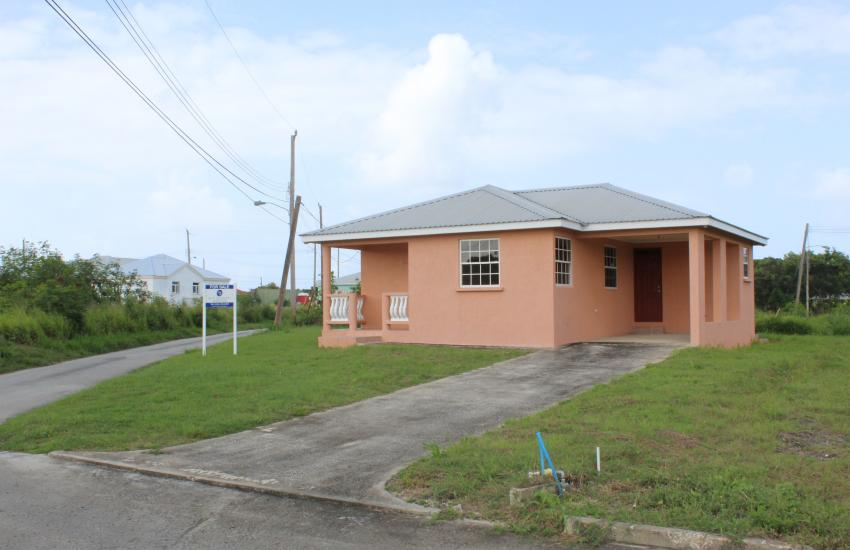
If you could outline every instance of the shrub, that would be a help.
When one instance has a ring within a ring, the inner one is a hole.
[[[140,321],[131,317],[129,308],[118,304],[103,304],[89,307],[84,314],[83,323],[84,333],[92,335],[101,335],[125,333],[134,331],[141,325]]]
[[[769,332],[783,334],[799,334],[797,335],[811,334],[813,331],[811,322],[804,318],[782,315],[776,316],[761,316],[757,319],[756,328],[757,332]]]
[[[296,315],[295,324],[299,326],[308,325],[320,325],[322,322],[322,311],[321,307],[302,307],[296,310]]]
[[[36,310],[27,310],[20,307],[0,313],[0,336],[5,340],[21,344],[34,344],[46,337],[66,339],[72,335],[72,324],[59,314],[49,314]]]

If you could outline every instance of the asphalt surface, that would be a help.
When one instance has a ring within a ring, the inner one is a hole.
[[[110,378],[115,377],[175,355],[180,355],[187,350],[201,347],[201,338],[197,337],[172,341],[72,360],[48,366],[27,369],[7,374],[0,375],[0,423],[11,417],[46,404]],[[231,333],[208,335],[208,345],[226,341],[232,337]],[[257,329],[238,332],[240,337],[256,333]]]
[[[667,357],[676,345],[586,343],[555,350],[544,350],[487,367],[308,416],[200,442],[168,448],[155,454],[143,451],[69,454],[79,459],[100,460],[145,472],[283,494],[309,496],[397,509],[422,510],[385,492],[384,484],[397,470],[425,454],[426,443],[446,444],[495,428],[509,418],[525,416],[546,408],[588,388]]]
[[[120,548],[124,549],[187,548],[384,549],[466,548],[470,549],[559,548],[554,542],[497,533],[491,529],[454,522],[435,523],[419,516],[373,511],[362,507],[310,500],[282,498],[230,490],[184,481],[169,480],[58,461],[43,456],[0,452],[0,547],[19,550],[66,548],[83,549]]]

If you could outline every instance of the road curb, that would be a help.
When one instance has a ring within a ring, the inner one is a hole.
[[[588,528],[606,530],[606,540],[618,543],[665,548],[676,550],[724,550],[728,548],[740,548],[746,550],[813,550],[809,546],[759,538],[747,538],[736,540],[726,536],[697,531],[611,521],[589,517],[564,517],[564,533],[568,535],[580,535]]]
[[[314,500],[357,506],[375,510],[429,517],[440,510],[410,504],[406,506],[396,505],[368,500],[361,500],[343,497],[290,489],[282,489],[248,481],[232,479],[222,479],[203,475],[187,473],[176,469],[133,464],[62,451],[54,451],[47,454],[55,459],[86,464],[158,477],[196,482],[213,486],[281,497]]]

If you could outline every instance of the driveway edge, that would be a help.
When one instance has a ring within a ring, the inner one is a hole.
[[[439,510],[411,504],[401,505],[391,504],[368,500],[360,500],[337,496],[287,489],[281,489],[245,480],[229,479],[224,479],[203,475],[189,473],[169,468],[133,464],[62,451],[54,451],[47,454],[55,459],[92,465],[130,472],[165,478],[197,482],[213,486],[281,497],[326,501],[364,507],[369,509],[423,516],[430,516]]]
[[[812,550],[810,546],[767,539],[750,537],[737,541],[726,536],[698,531],[612,521],[589,517],[564,517],[564,534],[580,536],[585,529],[600,529],[606,531],[606,540],[624,544],[666,548],[676,550],[721,550],[732,547],[748,550]]]

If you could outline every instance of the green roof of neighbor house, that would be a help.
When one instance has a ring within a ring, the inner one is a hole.
[[[302,234],[303,241],[310,242],[370,238],[542,227],[563,227],[581,231],[590,231],[687,226],[710,226],[739,236],[759,244],[766,244],[767,238],[716,218],[708,214],[604,183],[581,186],[512,191],[489,185],[369,216]]]

